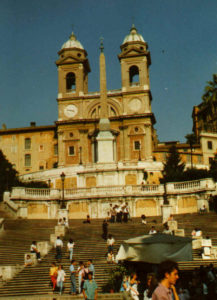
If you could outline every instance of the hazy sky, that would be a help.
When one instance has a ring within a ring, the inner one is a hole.
[[[151,53],[152,63],[150,70],[151,89],[153,98],[152,106],[157,122],[156,127],[160,141],[171,140],[177,140],[184,141],[184,136],[192,131],[192,121],[191,116],[193,106],[200,103],[206,81],[211,79],[213,73],[217,73],[217,0],[61,0],[0,0],[0,7],[0,96],[0,125],[6,123],[8,128],[28,126],[30,121],[36,121],[37,125],[43,125],[52,124],[57,118],[57,71],[55,63],[58,57],[57,53],[65,41],[69,38],[73,24],[73,29],[78,39],[87,51],[91,69],[89,76],[89,91],[97,91],[99,87],[99,38],[103,35],[105,49],[107,72],[107,89],[116,89],[121,87],[120,65],[117,56],[120,52],[120,46],[124,38],[128,34],[133,21],[138,30],[148,44]]]

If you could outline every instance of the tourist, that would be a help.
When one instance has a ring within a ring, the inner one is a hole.
[[[62,257],[62,253],[63,243],[59,236],[58,236],[55,242],[56,254],[56,258],[58,262],[61,262]]]
[[[195,227],[191,233],[192,237],[192,238],[196,236],[197,227],[196,229]]]
[[[138,285],[140,282],[138,280],[137,275],[138,274],[134,273],[131,275],[130,284],[130,292],[132,299],[136,300],[140,300],[139,299]]]
[[[112,250],[110,250],[107,255],[107,263],[115,263],[115,258]]]
[[[31,255],[26,255],[25,262],[25,266],[32,266],[33,264],[33,262],[30,256]]]
[[[59,289],[59,294],[61,295],[63,291],[65,278],[66,275],[64,270],[63,269],[62,265],[59,265],[57,275],[57,286]]]
[[[84,283],[83,290],[84,299],[91,300],[96,300],[97,298],[97,285],[94,279],[93,280],[93,276],[92,272],[89,272],[88,275],[88,281],[87,279]]]
[[[128,221],[130,220],[133,221],[131,219],[129,207],[128,202],[126,202],[126,208],[128,215],[127,214]]]
[[[78,276],[78,289],[80,295],[82,292],[83,283],[84,279],[83,280],[84,274],[84,265],[82,261],[80,261],[79,264],[79,266],[77,270]]]
[[[110,252],[112,250],[113,251],[115,240],[111,234],[110,233],[107,240],[108,252]]]
[[[123,222],[126,223],[128,222],[128,210],[126,205],[124,205],[123,208]]]
[[[115,221],[116,217],[116,212],[115,205],[111,210],[111,208],[110,206],[111,212],[111,218],[110,222],[113,223],[115,223],[116,219]]]
[[[91,223],[90,216],[88,214],[85,221],[83,221],[84,224],[88,224],[86,223],[90,224]]]
[[[64,216],[62,223],[62,225],[66,227],[67,229],[69,226],[68,221]]]
[[[116,215],[117,213],[116,222],[118,223],[122,223],[122,212],[120,204],[119,206],[116,206]]]
[[[205,205],[204,204],[202,208],[200,208],[199,213],[201,214],[205,214],[207,211],[207,209]]]
[[[55,262],[54,261],[51,265],[50,271],[49,273],[52,284],[53,292],[54,292],[56,287],[57,281],[57,277],[58,269]]]
[[[70,238],[68,243],[67,244],[67,249],[69,253],[69,257],[70,261],[72,260],[74,247],[74,243],[73,239]]]
[[[102,238],[105,240],[107,240],[108,230],[108,222],[105,220],[104,220],[102,225],[102,229],[103,233],[102,234]]]
[[[202,232],[200,228],[197,228],[196,231],[195,237],[202,237]]]
[[[41,261],[41,256],[39,250],[37,249],[37,245],[36,241],[33,241],[31,247],[30,246],[30,251],[31,253],[35,253],[38,261]]]
[[[149,232],[149,235],[156,234],[158,232],[155,230],[155,226],[152,226]]]
[[[93,264],[92,259],[89,259],[87,263],[89,272],[92,272],[93,276],[94,279],[95,273],[95,268]]]
[[[123,297],[124,300],[128,300],[131,299],[130,292],[130,280],[128,275],[126,275],[125,277],[124,275],[121,285],[120,292],[122,293]]]
[[[162,233],[167,234],[172,234],[172,231],[170,230],[168,224],[167,226],[167,222],[164,226],[164,229]]]
[[[63,225],[63,221],[61,217],[59,220],[58,218],[58,225]]]
[[[147,274],[147,277],[146,288],[144,292],[144,300],[150,300],[152,299],[152,295],[154,291],[158,284],[157,281],[156,277],[154,273],[151,273]]]
[[[70,294],[75,295],[76,295],[76,273],[77,273],[75,269],[76,263],[76,261],[75,260],[71,260],[71,264],[69,268],[70,274],[71,287],[71,291]]]
[[[144,214],[142,215],[141,216],[141,222],[144,226],[145,225],[147,224],[146,217]]]
[[[152,299],[155,300],[172,300],[172,296],[174,300],[179,300],[179,298],[176,291],[175,285],[178,278],[179,278],[178,273],[178,264],[175,262],[168,260],[163,262],[162,262],[159,267],[158,274],[158,278],[160,282],[158,286],[154,291],[152,295]]]

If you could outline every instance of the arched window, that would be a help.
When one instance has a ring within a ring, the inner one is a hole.
[[[130,83],[131,87],[133,85],[139,85],[139,68],[136,66],[131,66],[129,70]]]
[[[75,92],[76,88],[76,77],[74,73],[71,72],[67,74],[66,77],[66,90],[68,91],[72,91],[74,90]]]

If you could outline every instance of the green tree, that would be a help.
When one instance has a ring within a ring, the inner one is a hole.
[[[6,158],[1,150],[0,151],[0,197],[2,201],[2,198],[4,191],[9,190],[10,190],[12,186],[16,186],[18,183],[18,172],[14,169],[12,165]]]
[[[169,149],[169,153],[166,159],[166,161],[164,165],[164,169],[163,172],[164,176],[163,180],[164,180],[167,182],[171,182],[180,181],[182,177],[184,171],[185,165],[182,161],[180,156],[175,146],[173,146]]]
[[[216,183],[217,181],[217,154],[215,154],[215,156],[213,160],[211,161],[210,168],[210,172],[209,170],[210,175]]]
[[[202,97],[203,102],[207,105],[212,104],[212,103],[217,101],[217,74],[213,74],[213,81],[209,81],[207,82],[208,84],[209,85],[205,86],[204,93]]]

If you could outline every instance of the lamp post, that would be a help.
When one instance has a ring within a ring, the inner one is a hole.
[[[80,159],[79,165],[80,164],[81,166],[82,162],[82,147],[79,147]]]
[[[66,208],[64,200],[64,186],[65,176],[66,176],[64,172],[62,172],[60,176],[61,177],[62,185],[62,196],[61,207],[59,208],[64,209]]]
[[[164,192],[163,198],[164,202],[163,203],[164,205],[168,205],[169,203],[167,196],[167,192],[166,181],[166,172],[164,169],[162,173],[163,174],[163,178]]]

